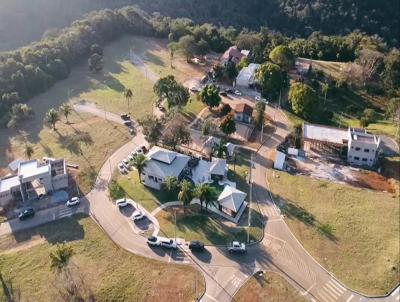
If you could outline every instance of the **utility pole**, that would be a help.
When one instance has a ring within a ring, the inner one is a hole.
[[[261,131],[260,144],[264,143],[263,142],[263,138],[264,126],[264,117],[262,123],[261,127]]]
[[[281,96],[282,88],[280,89],[279,100],[279,108],[281,108]]]
[[[176,222],[176,210],[174,210],[174,215],[175,229],[175,244],[177,239]]]
[[[250,242],[250,235],[251,217],[251,210],[252,192],[252,178],[253,160],[253,153],[251,153],[250,167],[249,178],[249,203],[248,208],[249,206],[248,221],[248,225],[247,240],[248,245]]]

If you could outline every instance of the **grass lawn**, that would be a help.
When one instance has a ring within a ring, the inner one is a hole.
[[[201,212],[199,205],[192,205],[186,209],[186,214],[181,208],[176,212],[177,232],[177,237],[183,238],[188,241],[191,240],[199,240],[210,245],[224,245],[236,240],[243,242],[247,242],[248,230],[247,226],[248,218],[248,210],[245,211],[239,222],[238,226],[224,220],[220,216],[211,213]],[[174,211],[170,209],[160,212],[157,216],[160,226],[162,234],[168,237],[175,237]],[[262,219],[261,215],[258,211],[253,209],[251,218],[252,218],[249,237],[250,241],[255,241],[261,239],[262,233]]]
[[[90,190],[98,171],[101,167],[103,163],[112,153],[116,149],[129,140],[129,135],[124,127],[120,125],[112,124],[100,118],[89,115],[73,113],[69,118],[69,123],[67,124],[64,118],[56,125],[57,131],[44,127],[35,135],[26,131],[22,131],[18,134],[9,138],[9,151],[17,158],[25,158],[23,152],[26,142],[32,143],[34,151],[33,158],[41,158],[45,156],[58,158],[63,157],[70,163],[79,165],[77,172],[79,185],[81,190],[86,193]],[[5,158],[1,158],[2,165],[6,165]]]
[[[234,298],[235,301],[240,302],[262,302],[266,301],[273,302],[284,302],[288,301],[293,302],[306,302],[307,300],[301,296],[300,296],[298,291],[282,277],[278,273],[268,272],[261,276],[257,274],[250,278],[246,284],[238,291]]]
[[[267,171],[272,193],[278,198],[284,202],[281,207],[287,223],[295,235],[309,252],[326,268],[351,288],[369,295],[382,295],[394,287],[399,281],[399,231],[399,201],[397,196],[388,193],[356,188],[349,186],[320,181],[304,176],[292,176],[286,173],[274,171]]]
[[[57,292],[54,285],[57,280],[54,273],[50,270],[50,262],[49,253],[55,248],[55,244],[66,241],[73,247],[75,255],[70,259],[84,277],[85,284],[90,287],[97,301],[192,301],[194,297],[194,285],[196,278],[202,281],[201,275],[189,266],[168,264],[134,255],[125,251],[118,247],[111,241],[106,236],[91,219],[82,215],[61,220],[14,235],[0,238],[0,267],[4,278],[12,278],[14,288],[20,288],[22,300],[41,301],[54,301],[57,296]],[[200,291],[204,289],[204,283],[200,281]],[[1,294],[4,288],[0,288]]]
[[[176,196],[166,196],[165,192],[153,190],[145,186],[139,182],[138,172],[134,170],[127,175],[118,177],[117,182],[123,189],[128,197],[139,203],[150,212],[159,206],[163,203],[170,201],[174,201],[178,200]]]

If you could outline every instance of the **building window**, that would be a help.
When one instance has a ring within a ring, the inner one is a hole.
[[[364,149],[364,152],[369,153],[371,151],[368,149]]]
[[[153,176],[149,176],[149,179],[153,181],[154,181],[154,177]]]
[[[356,147],[355,150],[358,151],[362,149],[360,147]]]
[[[367,158],[363,158],[362,161],[365,162],[367,161]]]
[[[359,160],[361,159],[358,157],[354,157],[354,159],[358,161]]]

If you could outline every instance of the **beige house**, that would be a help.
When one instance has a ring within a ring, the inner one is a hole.
[[[347,160],[350,164],[360,166],[374,166],[378,157],[378,151],[380,147],[380,138],[374,135],[367,133],[365,129],[349,128],[348,131],[348,149]]]
[[[235,112],[235,120],[239,122],[250,124],[252,121],[253,108],[250,106],[244,103],[241,103],[236,105],[234,110]]]

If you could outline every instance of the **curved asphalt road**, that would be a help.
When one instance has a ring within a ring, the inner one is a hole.
[[[368,298],[348,289],[336,279],[310,256],[293,235],[280,214],[280,210],[273,202],[269,191],[266,178],[268,153],[281,142],[288,132],[286,117],[278,110],[268,106],[268,111],[274,111],[277,122],[276,131],[255,156],[252,172],[253,185],[252,190],[252,202],[258,202],[265,219],[264,239],[259,243],[248,247],[248,253],[244,255],[230,255],[224,247],[208,247],[206,252],[196,255],[192,254],[185,246],[174,252],[148,246],[145,238],[133,232],[130,223],[109,200],[107,189],[113,171],[121,160],[139,145],[147,144],[142,133],[138,132],[134,139],[116,151],[107,161],[100,170],[95,187],[86,197],[79,211],[89,212],[92,217],[116,244],[133,253],[163,261],[193,265],[204,274],[206,281],[206,292],[201,301],[226,302],[231,301],[235,293],[254,272],[261,270],[274,270],[279,272],[291,283],[310,301],[332,302],[339,301],[347,302],[377,300],[382,301],[400,301],[399,288],[386,297],[376,298]],[[30,226],[28,221],[21,223],[14,220],[9,223],[0,225],[0,235],[16,231]],[[63,205],[46,211],[42,216],[44,222],[63,217]]]

